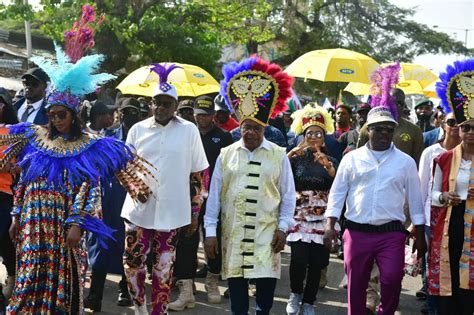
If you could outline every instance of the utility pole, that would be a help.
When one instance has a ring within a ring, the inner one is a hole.
[[[468,34],[469,29],[465,29],[465,46],[467,49]]]
[[[26,45],[28,62],[29,64],[29,61],[32,56],[32,45],[31,32],[31,28],[30,21],[26,20],[25,21],[25,29]],[[24,4],[27,5],[28,5],[28,0],[23,0]]]

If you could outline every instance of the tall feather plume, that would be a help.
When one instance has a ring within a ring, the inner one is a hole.
[[[399,74],[401,69],[399,61],[397,63],[375,70],[371,76],[372,85],[371,88],[371,96],[372,94],[371,105],[373,107],[377,107],[381,106],[389,109],[393,117],[397,120],[399,116],[396,103],[394,99],[391,95],[391,90],[395,87],[399,80]]]
[[[51,82],[55,91],[63,92],[67,91],[71,94],[80,97],[95,91],[97,87],[117,77],[107,73],[94,73],[99,70],[99,68],[104,59],[103,55],[96,54],[83,57],[75,63],[71,63],[69,58],[63,51],[60,46],[56,45],[56,49],[57,63],[51,60],[41,57],[33,57],[32,61],[45,71],[51,79]]]
[[[183,68],[174,64],[166,65],[168,64],[162,65],[158,63],[156,63],[152,65],[151,70],[155,72],[159,77],[159,81],[160,85],[167,83],[169,74],[174,70],[178,68]]]

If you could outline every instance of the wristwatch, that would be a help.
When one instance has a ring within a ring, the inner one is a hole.
[[[446,202],[443,197],[443,194],[442,191],[438,198],[439,203],[444,205]]]

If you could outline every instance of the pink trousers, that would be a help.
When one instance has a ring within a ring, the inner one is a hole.
[[[362,232],[346,229],[343,235],[344,245],[344,265],[348,280],[348,315],[364,315],[366,304],[366,292],[373,264],[376,263],[380,272],[381,301],[378,313],[380,315],[393,315],[395,312],[399,303],[401,289],[401,285],[404,274],[404,251],[406,235],[402,232]]]

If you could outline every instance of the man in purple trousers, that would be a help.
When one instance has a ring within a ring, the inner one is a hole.
[[[374,261],[380,270],[381,300],[378,315],[394,314],[398,305],[401,289],[401,284],[404,273],[404,251],[406,235],[404,224],[405,218],[403,207],[406,199],[409,206],[411,219],[416,228],[415,246],[418,252],[418,257],[422,257],[426,250],[424,231],[425,219],[416,164],[412,158],[399,150],[392,143],[393,131],[398,124],[386,107],[375,107],[369,112],[367,123],[370,141],[364,146],[345,155],[340,164],[330,192],[327,208],[325,215],[328,219],[324,237],[325,245],[329,247],[336,240],[337,234],[334,227],[346,201],[344,244],[344,265],[348,280],[348,315],[366,315],[366,291]]]

